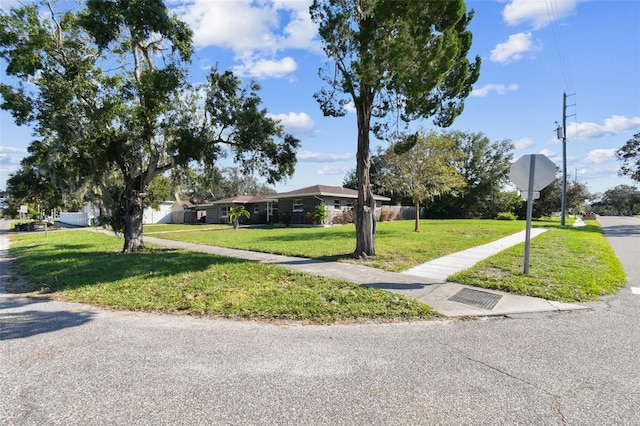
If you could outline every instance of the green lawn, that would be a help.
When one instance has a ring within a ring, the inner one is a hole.
[[[29,233],[12,235],[10,252],[17,260],[21,274],[31,281],[50,289],[55,297],[63,299],[119,309],[276,320],[295,320],[316,323],[372,319],[381,321],[431,319],[440,316],[429,307],[414,300],[380,290],[363,287],[348,282],[317,277],[276,266],[193,252],[152,247],[141,253],[133,254],[121,254],[122,240],[105,234],[86,231],[67,232]]]
[[[262,227],[234,229],[225,225],[154,225],[144,227],[145,235],[168,239],[232,248],[311,258],[320,258],[350,262],[355,262],[350,256],[355,248],[355,225],[344,225],[325,228],[286,228]],[[402,271],[430,260],[475,246],[487,243],[525,229],[525,223],[520,221],[473,220],[421,220],[421,233],[414,232],[414,221],[378,222],[376,238],[377,256],[358,263],[391,271]],[[536,226],[547,226],[548,222],[536,222]]]
[[[553,227],[548,231],[531,240],[530,266],[528,275],[523,274],[524,244],[508,249],[478,264],[474,267],[450,277],[450,281],[566,302],[579,302],[595,300],[603,295],[614,294],[625,284],[626,277],[619,261],[603,235],[596,221],[586,221],[587,227]]]
[[[51,289],[56,297],[120,309],[154,311],[247,318],[294,320],[319,323],[372,319],[386,321],[436,318],[439,314],[419,302],[380,290],[363,287],[347,282],[316,277],[281,267],[193,252],[155,247],[150,243],[143,253],[121,255],[122,239],[88,231],[42,233],[17,233],[12,236],[11,254],[16,257],[21,273],[29,280]],[[560,227],[558,221],[536,222],[552,229],[532,239],[530,272],[523,276],[523,245],[508,249],[453,277],[452,281],[562,301],[585,301],[616,292],[626,281],[622,268],[595,221],[587,221],[585,228]],[[377,238],[378,256],[365,264],[398,271],[443,255],[487,242],[524,229],[525,222],[469,220],[422,220],[422,233],[414,233],[412,221],[379,223]],[[236,231],[227,226],[210,225],[188,226],[161,225],[144,227],[147,235],[215,245],[273,252],[299,256],[347,260],[355,240],[353,225],[327,228],[242,228]]]

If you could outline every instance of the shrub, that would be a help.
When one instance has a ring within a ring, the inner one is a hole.
[[[335,224],[348,224],[353,223],[353,210],[351,209],[344,209],[338,214],[333,217],[332,222]]]
[[[279,219],[285,226],[289,227],[292,221],[292,218],[290,214],[281,214],[283,215],[279,215]]]
[[[516,220],[517,218],[513,213],[509,212],[502,212],[497,215],[496,220]]]
[[[314,223],[317,224],[322,225],[325,220],[326,220],[327,216],[326,206],[324,203],[320,203],[320,204],[315,206],[315,210],[313,214]]]
[[[266,212],[262,211],[257,214],[253,216],[253,223],[260,224],[266,224],[267,222]]]
[[[314,216],[314,212],[306,212],[305,215],[305,223],[308,224],[316,224]]]
[[[392,221],[396,219],[396,213],[392,210],[388,208],[383,206],[381,209],[380,216],[380,221]]]

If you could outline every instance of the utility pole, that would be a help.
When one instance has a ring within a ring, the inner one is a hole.
[[[566,144],[567,140],[566,133],[567,106],[567,96],[566,92],[563,92],[562,125],[563,126],[558,126],[556,129],[558,139],[562,139],[563,151],[563,165],[562,170],[563,174],[562,183],[561,210],[561,226],[565,226],[566,208],[566,198],[567,176],[567,165]]]
[[[563,173],[562,186],[561,209],[561,226],[565,226],[566,204],[566,195],[567,173],[566,139],[566,101],[567,97],[566,92],[563,92],[563,110],[562,125],[562,129],[563,163]]]

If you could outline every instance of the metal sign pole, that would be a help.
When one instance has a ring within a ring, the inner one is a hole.
[[[530,246],[531,232],[532,210],[534,191],[535,163],[536,155],[531,155],[530,159],[529,178],[528,185],[527,204],[526,227],[525,247],[524,260],[524,274],[527,275],[529,270]]]

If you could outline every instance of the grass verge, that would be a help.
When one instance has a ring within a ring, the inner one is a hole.
[[[479,263],[472,268],[449,277],[450,281],[525,295],[566,302],[580,302],[596,300],[600,296],[616,293],[625,283],[626,278],[622,266],[604,237],[596,221],[586,221],[586,227],[553,227],[541,235],[531,240],[530,265],[528,276],[523,274],[524,243],[506,250]]]
[[[99,233],[83,231],[12,235],[10,252],[17,260],[20,274],[29,280],[50,288],[56,298],[118,309],[217,316],[252,319],[291,320],[319,323],[366,320],[394,321],[401,320],[432,319],[440,315],[426,305],[405,297],[343,281],[321,278],[273,265],[267,265],[241,260],[192,252],[151,247],[143,252],[135,254],[121,254],[122,240]]]

